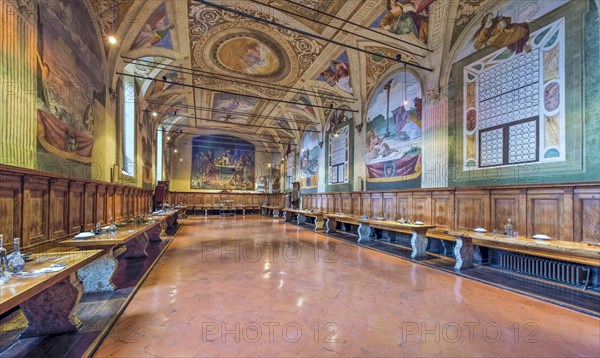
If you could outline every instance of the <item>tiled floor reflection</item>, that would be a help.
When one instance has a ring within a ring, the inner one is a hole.
[[[583,314],[343,242],[270,219],[255,216],[239,217],[191,217],[166,252],[97,352],[95,356],[229,356],[256,357],[279,356],[395,356],[501,356],[505,357],[600,356],[600,320]]]

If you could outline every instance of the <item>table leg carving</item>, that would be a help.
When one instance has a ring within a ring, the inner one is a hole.
[[[326,233],[335,233],[336,231],[336,227],[337,223],[335,218],[328,217],[325,223]]]
[[[370,241],[371,231],[370,225],[365,223],[360,223],[358,229],[359,238],[358,241],[360,243],[364,242],[368,242]]]
[[[306,222],[306,216],[303,214],[298,214],[297,223],[300,224],[305,224]]]
[[[21,335],[21,338],[49,335],[76,331],[82,323],[79,320],[74,314],[74,308],[79,301],[82,293],[81,285],[73,274],[19,305],[28,322],[28,326]]]
[[[456,237],[456,244],[454,248],[454,254],[456,259],[456,263],[454,267],[456,271],[473,267],[474,248],[472,244],[472,239],[468,238]]]
[[[112,277],[119,262],[112,256],[112,249],[109,253],[99,258],[87,265],[77,271],[77,275],[83,286],[83,293],[100,292],[107,292],[114,291],[116,287],[112,280]]]
[[[426,250],[428,242],[428,238],[426,236],[425,232],[421,232],[413,231],[411,242],[411,246],[413,250],[412,255],[411,253],[411,258],[417,258],[426,257]]]
[[[155,225],[147,231],[146,230],[145,234],[149,242],[162,242],[160,235],[166,234],[165,230],[166,228],[166,224],[164,230],[161,225]]]
[[[279,209],[274,209],[273,212],[273,218],[278,218],[280,214]]]
[[[315,231],[320,231],[324,230],[324,222],[323,218],[316,217],[315,220]]]
[[[176,221],[174,217],[172,216],[167,216],[165,219],[165,220],[167,224],[167,228],[172,229],[174,228],[175,221]]]
[[[138,258],[144,258],[148,256],[145,250],[148,243],[148,238],[144,235],[138,235],[137,237],[127,242],[125,245],[127,248],[125,255],[125,259]]]

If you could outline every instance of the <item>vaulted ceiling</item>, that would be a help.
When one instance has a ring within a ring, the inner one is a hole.
[[[401,53],[405,61],[432,68],[450,39],[454,41],[479,8],[490,0],[470,0],[466,2],[431,0],[410,0],[417,11],[425,10],[431,23],[426,33],[393,34],[381,28],[382,17],[388,13],[385,0],[246,0],[242,1],[218,0],[89,0],[98,18],[98,27],[105,37],[114,32],[119,45],[105,47],[113,75],[113,89],[124,73],[135,77],[141,91],[141,109],[156,112],[156,121],[175,136],[205,133],[223,133],[261,142],[268,148],[279,151],[289,142],[298,142],[304,130],[312,126],[319,128],[325,125],[331,106],[359,113],[380,76],[396,63],[390,59]],[[325,70],[333,70],[332,59],[347,64],[348,81],[342,85],[327,81]],[[447,20],[440,17],[451,12],[457,13],[458,19],[454,31],[447,31]],[[376,56],[328,42],[316,36],[363,49],[382,56]]]

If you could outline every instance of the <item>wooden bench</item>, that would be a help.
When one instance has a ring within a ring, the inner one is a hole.
[[[326,233],[333,233],[337,232],[337,224],[339,223],[352,225],[359,226],[358,217],[356,216],[340,213],[336,214],[323,214],[324,220],[325,218],[325,223]]]
[[[162,242],[160,236],[162,219],[158,221],[151,222],[138,225],[128,225],[118,228],[117,232],[113,234],[106,233],[83,239],[77,239],[73,238],[59,242],[58,246],[71,247],[82,249],[101,249],[104,255],[77,271],[78,276],[82,283],[84,292],[100,292],[113,291],[116,287],[112,280],[113,275],[117,268],[118,262],[114,256],[113,248],[118,245],[124,245],[127,249],[125,256],[126,259],[144,258],[147,257],[146,248],[149,242]]]
[[[428,242],[427,234],[427,230],[436,228],[436,226],[424,224],[419,225],[415,224],[400,223],[396,221],[386,220],[364,219],[359,218],[358,221],[360,225],[358,230],[359,236],[359,242],[369,241],[372,233],[372,229],[381,229],[381,230],[411,234],[411,246],[413,250],[411,257],[414,258],[426,257],[426,250]]]
[[[285,208],[283,211],[283,222],[289,222],[293,221],[293,214],[296,214],[296,220],[298,225],[305,224],[307,223],[306,217],[314,218],[314,231],[320,231],[324,230],[324,213],[319,212],[315,212],[307,210]]]
[[[263,206],[260,206],[262,215],[271,216],[271,214],[273,218],[278,218],[283,207],[277,206],[265,205],[267,206],[261,205]]]
[[[59,271],[43,273],[30,276],[11,276],[7,282],[0,284],[0,315],[19,305],[29,324],[20,337],[28,337],[49,335],[75,331],[79,328],[80,322],[74,314],[74,310],[81,297],[80,281],[74,277],[76,272],[102,256],[103,250],[73,250],[60,252],[45,252],[32,255],[33,262],[26,262],[24,266],[24,273],[30,273],[37,270],[48,268],[53,264],[65,264],[64,268]]]

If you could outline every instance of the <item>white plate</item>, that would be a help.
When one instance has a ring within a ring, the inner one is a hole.
[[[82,239],[89,238],[95,236],[95,234],[90,232],[82,232],[73,237],[76,239]]]
[[[424,223],[420,221],[415,221],[414,224],[417,225],[423,225]]]
[[[483,228],[475,228],[473,231],[480,233],[484,233],[488,231],[487,230]]]
[[[532,238],[534,239],[547,240],[552,239],[548,236],[543,234],[535,234],[537,235],[533,235]]]

